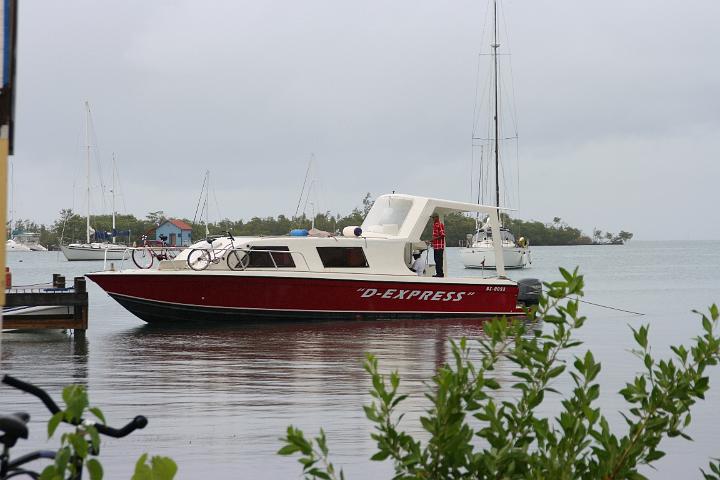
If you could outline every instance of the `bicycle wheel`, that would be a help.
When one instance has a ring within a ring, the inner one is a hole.
[[[147,269],[151,268],[154,262],[154,257],[151,250],[147,248],[140,248],[132,251],[132,259],[134,263],[138,268],[143,269]]]
[[[248,252],[240,250],[231,250],[228,254],[226,258],[227,264],[230,270],[245,270],[249,263],[250,258]]]
[[[172,260],[179,254],[180,250],[178,247],[167,247],[165,250],[166,259],[171,260]]]
[[[194,270],[199,271],[206,269],[210,265],[211,259],[209,251],[204,249],[193,249],[190,253],[187,258],[187,262],[189,267]]]

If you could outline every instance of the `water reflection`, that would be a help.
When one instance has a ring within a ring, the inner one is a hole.
[[[448,337],[482,335],[482,320],[454,320],[322,322],[249,324],[239,326],[207,325],[181,326],[172,328],[149,325],[114,334],[103,356],[120,370],[136,372],[148,365],[153,365],[153,372],[144,372],[140,378],[134,377],[133,382],[143,381],[148,386],[161,381],[164,385],[181,382],[190,389],[195,381],[214,391],[230,391],[242,387],[261,389],[267,393],[299,387],[306,394],[330,394],[358,388],[365,389],[367,376],[362,369],[362,361],[366,352],[371,352],[396,368],[426,374],[444,363],[448,355]],[[287,394],[276,397],[269,396],[268,401],[287,401]]]
[[[33,379],[47,379],[53,384],[61,377],[66,383],[87,383],[88,373],[89,343],[85,335],[76,336],[67,331],[61,330],[39,330],[35,331],[25,330],[25,331],[2,332],[2,357],[0,361],[0,370],[12,374],[17,371],[19,376],[30,381],[38,381]]]

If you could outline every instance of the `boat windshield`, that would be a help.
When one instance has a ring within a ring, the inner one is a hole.
[[[408,213],[413,204],[412,200],[399,198],[394,198],[390,196],[378,198],[366,217],[362,225],[362,229],[369,232],[384,233],[394,235],[399,232],[407,218]]]

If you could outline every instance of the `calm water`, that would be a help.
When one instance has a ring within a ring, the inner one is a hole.
[[[412,396],[403,406],[408,415],[403,424],[411,433],[421,433],[415,421],[428,405],[422,395],[425,382],[448,356],[448,338],[480,336],[481,327],[478,321],[401,321],[333,322],[219,327],[150,328],[120,307],[90,281],[90,328],[84,343],[60,333],[3,334],[0,370],[45,387],[58,398],[63,385],[76,382],[88,385],[91,402],[103,409],[111,425],[120,425],[139,413],[151,419],[147,428],[121,440],[104,440],[102,458],[108,478],[130,478],[134,460],[143,452],[173,456],[180,466],[179,478],[299,478],[300,468],[295,459],[275,455],[286,427],[291,423],[314,435],[322,425],[327,433],[333,461],[344,469],[349,479],[390,478],[390,464],[368,461],[375,450],[361,406],[370,402],[368,379],[361,366],[365,351],[377,354],[384,370],[398,369],[402,378],[401,388]],[[651,341],[657,354],[667,353],[669,344],[685,341],[699,332],[699,320],[689,310],[720,301],[720,242],[637,242],[626,246],[533,247],[533,268],[511,274],[514,278],[535,277],[548,281],[558,277],[557,266],[580,267],[586,278],[586,300],[644,313],[640,316],[588,305],[582,307],[590,319],[579,335],[585,342],[578,352],[590,347],[602,364],[600,405],[615,427],[624,428],[617,411],[624,407],[622,398],[616,393],[641,366],[628,350],[633,347],[629,326],[651,324]],[[699,479],[698,468],[707,464],[707,458],[720,456],[720,418],[715,411],[720,399],[720,367],[711,373],[711,391],[706,401],[696,406],[689,432],[696,442],[676,440],[663,444],[668,454],[658,465],[658,470],[645,472],[652,478],[675,478],[682,474]],[[52,273],[62,273],[68,278],[102,268],[101,263],[68,263],[55,252],[9,253],[8,258],[15,285],[49,281]],[[45,440],[47,413],[37,400],[0,385],[1,411],[27,410],[33,415],[31,438],[15,449],[17,455],[33,448],[50,448],[56,444]],[[463,271],[453,248],[449,252],[450,275],[482,273]],[[551,416],[559,407],[559,399],[550,396],[542,410]],[[555,387],[567,389],[566,380],[560,379]],[[502,378],[507,372],[502,365],[499,374]]]

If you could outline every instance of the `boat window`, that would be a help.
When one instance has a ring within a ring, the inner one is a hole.
[[[317,247],[318,253],[325,268],[368,268],[369,266],[362,247]]]
[[[501,237],[503,242],[509,242],[514,243],[515,239],[511,232],[507,231],[508,230],[505,230],[501,231]]]
[[[248,267],[263,268],[275,268],[276,266],[280,268],[295,268],[295,264],[291,254],[287,246],[252,246],[249,254],[250,256]]]
[[[413,204],[412,200],[388,196],[378,198],[366,217],[362,225],[362,230],[370,232],[387,233],[392,235],[397,234],[402,227],[405,221],[409,211]]]

